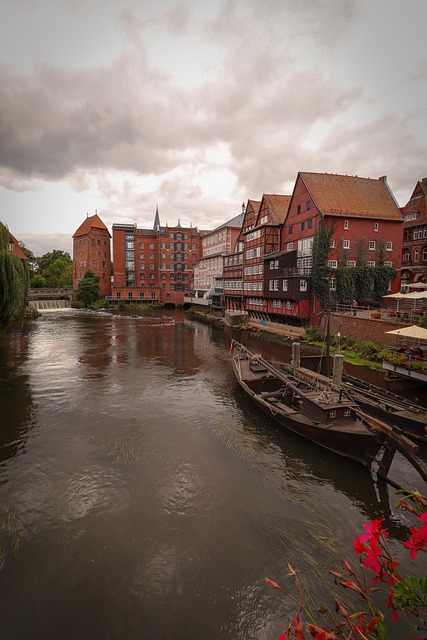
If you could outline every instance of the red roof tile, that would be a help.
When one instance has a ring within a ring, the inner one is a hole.
[[[28,260],[27,256],[25,254],[22,250],[19,244],[17,239],[9,232],[10,239],[12,244],[12,253],[22,260]]]
[[[285,220],[288,212],[289,206],[291,200],[291,196],[285,195],[267,194],[263,194],[263,200],[267,205],[270,215],[271,219],[271,223],[276,224],[282,224]]]
[[[84,236],[88,234],[92,228],[97,228],[109,231],[106,226],[102,221],[97,214],[90,217],[87,217],[74,234],[73,237],[77,237]]]
[[[301,172],[299,174],[304,182],[318,209],[325,215],[340,216],[348,216],[379,219],[402,220],[402,215],[384,179],[374,179],[332,174]]]

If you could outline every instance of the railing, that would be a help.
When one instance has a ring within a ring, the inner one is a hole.
[[[331,308],[332,312],[342,315],[349,315],[364,318],[387,320],[389,322],[414,324],[418,324],[425,315],[425,313],[419,310],[404,309],[406,310],[398,310],[395,308],[381,308],[369,306],[359,306],[355,309],[351,304],[337,304]]]
[[[73,296],[73,290],[64,288],[38,288],[36,289],[30,289],[28,293],[28,299],[31,300],[45,299],[62,298],[69,298]]]

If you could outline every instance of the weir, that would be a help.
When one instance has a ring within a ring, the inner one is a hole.
[[[31,308],[39,310],[71,308],[71,299],[48,299],[44,300],[29,300],[28,305]]]

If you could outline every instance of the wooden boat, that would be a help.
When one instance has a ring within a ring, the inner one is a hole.
[[[401,429],[403,433],[409,437],[423,442],[427,442],[427,409],[402,397],[397,394],[347,374],[342,375],[342,389],[349,394],[363,411],[370,416],[377,418],[389,425],[393,425]],[[323,371],[324,357],[302,356],[301,361],[301,367],[295,370],[289,364],[282,367],[287,371],[294,371],[294,375],[305,377],[309,370],[313,373],[313,377],[321,378],[324,382],[327,378],[314,373],[313,369],[319,370],[320,367]]]
[[[254,355],[241,344],[233,340],[231,349],[234,374],[239,384],[255,404],[274,420],[288,429],[322,447],[340,455],[351,459],[364,465],[369,466],[381,447],[382,441],[377,432],[359,410],[355,402],[347,397],[339,390],[327,390],[316,388],[288,372],[280,371],[258,355]]]
[[[364,412],[389,424],[397,426],[408,436],[422,441],[427,441],[427,410],[424,408],[394,393],[363,381],[358,378],[348,375],[343,375],[343,387],[351,396]]]

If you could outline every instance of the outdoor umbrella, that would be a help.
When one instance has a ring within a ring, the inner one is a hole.
[[[403,294],[399,292],[393,294],[389,294],[383,297],[398,299],[397,300],[397,305],[396,309],[398,312],[399,308],[399,300],[403,298],[406,298],[408,294]]]

